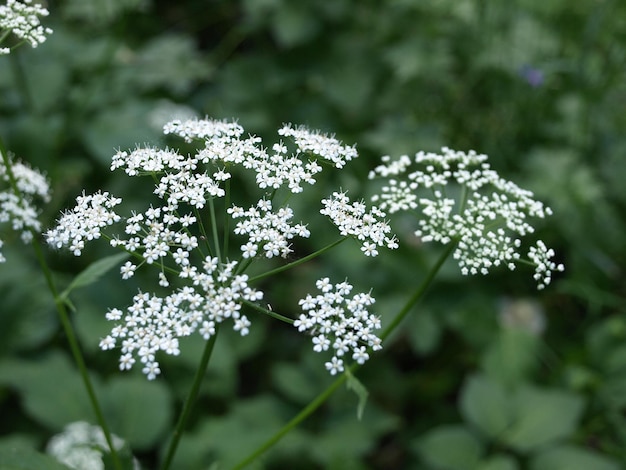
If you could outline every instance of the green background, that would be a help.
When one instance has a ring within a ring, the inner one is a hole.
[[[340,172],[328,173],[298,210],[316,212],[316,202],[339,185],[355,197],[368,195],[367,174],[382,155],[396,156],[446,147],[489,154],[492,168],[534,193],[556,213],[537,227],[537,235],[555,248],[566,268],[545,291],[536,292],[529,269],[470,278],[461,276],[453,263],[446,264],[435,285],[410,318],[358,374],[370,394],[362,421],[356,420],[356,395],[342,388],[316,414],[265,455],[258,468],[514,470],[616,469],[626,465],[626,351],[624,214],[626,206],[626,4],[619,0],[410,0],[366,1],[262,0],[232,1],[50,0],[47,23],[55,33],[37,49],[22,48],[0,61],[0,132],[6,146],[20,158],[47,172],[55,192],[43,215],[46,227],[83,190],[107,189],[137,204],[145,200],[151,188],[107,169],[114,151],[145,143],[165,145],[159,128],[172,114],[233,118],[271,147],[281,123],[291,122],[330,132],[348,144],[356,143],[361,157]],[[320,357],[312,352],[309,340],[285,325],[252,315],[252,333],[243,339],[222,329],[188,434],[184,437],[175,468],[206,469],[217,460],[227,469],[273,433],[331,381]],[[2,234],[7,261],[0,269],[0,446],[38,449],[67,423],[79,419],[93,420],[42,277],[31,254],[11,233]],[[115,353],[98,351],[97,343],[109,327],[103,316],[107,308],[128,306],[142,278],[122,283],[115,272],[74,294],[75,324],[114,432],[126,439],[147,469],[155,466],[200,356],[202,341],[184,341],[180,358],[163,358],[163,376],[149,384],[139,372],[119,373]],[[435,261],[441,247],[417,244],[411,236],[415,221],[399,220],[400,251],[365,261],[355,244],[263,286],[274,310],[293,317],[296,303],[318,277],[348,278],[360,292],[373,288],[377,310],[387,323]],[[48,254],[62,287],[93,261],[110,253],[102,243],[78,258],[56,252]],[[299,244],[298,252],[307,253],[324,240]]]

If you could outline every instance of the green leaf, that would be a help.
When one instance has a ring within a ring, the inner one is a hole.
[[[298,403],[304,405],[313,400],[318,392],[318,387],[309,369],[305,365],[281,362],[276,364],[272,368],[272,380],[276,387],[291,400],[293,400]]]
[[[54,430],[60,430],[69,422],[82,420],[95,422],[89,399],[79,375],[66,356],[58,351],[50,350],[42,357],[35,361],[8,359],[0,362],[0,382],[8,385],[18,390],[22,398],[22,404],[32,418]]]
[[[172,413],[172,399],[168,388],[161,382],[149,381],[143,375],[139,376],[128,376],[115,378],[108,383],[105,395],[107,415],[113,432],[127,441],[133,449],[145,449],[155,444],[164,434],[171,423]]]
[[[560,390],[548,390],[527,386],[516,390],[509,405],[514,409],[515,417],[511,427],[505,433],[502,439],[513,448],[522,452],[529,451],[559,439],[567,437],[575,431],[584,406],[584,400],[575,394]]]
[[[490,376],[500,381],[509,386],[517,384],[523,380],[537,363],[536,350],[537,352],[538,341],[536,337],[530,333],[519,329],[507,328],[501,330],[486,352],[483,358],[483,367]]]
[[[617,470],[623,467],[611,459],[575,446],[564,445],[557,447],[551,448],[533,457],[530,463],[530,470]]]
[[[476,470],[517,470],[519,467],[518,463],[511,457],[504,455],[496,455],[480,463],[476,468]]]
[[[96,282],[104,275],[124,260],[128,258],[130,254],[125,252],[106,257],[92,263],[87,268],[77,275],[66,289],[61,293],[60,298],[63,300],[67,299],[72,290],[92,284]]]
[[[0,444],[0,470],[39,470],[43,469],[50,470],[68,470],[69,468],[48,455],[43,454],[34,450],[19,446],[4,445]]]
[[[356,394],[358,398],[357,417],[359,421],[362,419],[363,414],[368,397],[369,393],[364,385],[351,373],[350,369],[346,369],[345,374],[346,372],[347,378],[346,386],[349,390],[353,390]]]
[[[425,435],[420,438],[417,443],[417,449],[422,459],[429,465],[435,468],[450,470],[470,470],[475,468],[483,451],[483,445],[471,431],[462,425],[444,425],[433,429]]]
[[[410,326],[407,330],[408,337],[412,347],[418,354],[423,355],[433,352],[439,343],[442,333],[442,327],[435,318],[434,314],[430,311],[423,309],[416,315],[412,315]]]
[[[483,375],[473,375],[466,382],[461,393],[460,404],[461,412],[466,420],[475,426],[491,438],[496,438],[511,424],[513,417],[509,394],[501,384]]]

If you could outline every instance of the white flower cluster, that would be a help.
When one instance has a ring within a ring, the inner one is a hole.
[[[22,40],[29,42],[32,47],[36,47],[44,42],[52,32],[50,28],[41,26],[40,17],[44,17],[49,15],[48,10],[30,0],[7,0],[6,5],[0,5],[0,44],[7,35],[11,33]],[[10,54],[10,48],[0,48],[0,55],[6,54]]]
[[[334,353],[330,361],[326,362],[325,366],[332,376],[344,371],[344,362],[342,357],[350,353],[353,360],[360,364],[369,359],[368,347],[375,351],[382,349],[381,339],[373,332],[381,328],[380,318],[368,312],[368,308],[375,303],[375,299],[368,293],[360,293],[349,297],[353,287],[347,281],[333,285],[327,277],[316,281],[316,286],[321,293],[315,296],[309,295],[299,301],[303,312],[293,324],[300,332],[306,331],[312,335],[313,349],[317,352],[328,351],[331,347]]]
[[[351,203],[345,192],[334,192],[330,198],[322,200],[323,208],[320,213],[329,217],[339,229],[342,236],[351,236],[362,242],[361,250],[367,256],[378,256],[377,247],[385,245],[390,249],[396,249],[398,245],[395,235],[390,237],[386,235],[392,231],[390,225],[385,221],[379,220],[385,217],[385,212],[374,206],[367,213],[367,206],[362,202]]]
[[[457,261],[463,274],[487,274],[492,267],[504,265],[513,270],[520,256],[521,237],[533,233],[534,229],[528,220],[533,217],[542,218],[551,214],[551,210],[533,198],[533,194],[500,177],[487,163],[487,156],[472,152],[466,153],[443,148],[441,154],[419,152],[412,161],[407,155],[393,161],[388,157],[383,157],[383,163],[370,173],[370,179],[382,177],[387,179],[381,193],[372,199],[390,213],[420,209],[424,217],[418,221],[420,228],[415,233],[423,242],[436,241],[446,245],[455,240],[458,244],[453,256]],[[543,267],[537,266],[546,276],[535,277],[540,283],[539,288],[548,283],[551,271],[545,263]],[[536,265],[538,256],[530,258]],[[561,270],[554,266],[552,270]]]
[[[0,223],[10,222],[12,230],[19,232],[22,240],[26,243],[32,241],[32,232],[41,232],[41,225],[38,219],[38,211],[35,204],[35,199],[39,199],[47,203],[50,198],[50,188],[45,176],[36,170],[18,161],[12,161],[10,156],[8,156],[15,182],[20,195],[18,198],[10,184],[10,178],[3,159],[0,159],[0,203]],[[6,260],[0,252],[0,263]],[[0,249],[4,243],[0,238]]]
[[[193,119],[184,122],[176,120],[164,125],[164,133],[177,135],[190,142],[196,139],[205,139],[205,148],[196,156],[204,163],[211,161],[240,164],[256,173],[257,186],[262,189],[277,189],[286,184],[291,192],[296,193],[303,191],[302,183],[315,184],[314,176],[323,169],[314,159],[303,158],[303,153],[329,161],[337,168],[341,168],[349,161],[359,156],[354,147],[344,146],[335,138],[319,133],[315,133],[301,127],[295,128],[288,124],[278,131],[280,136],[293,138],[297,148],[292,154],[283,142],[273,144],[271,153],[259,146],[261,140],[254,135],[242,140],[243,128],[237,123],[204,119],[204,120]]]
[[[255,256],[261,244],[265,257],[270,258],[277,256],[287,257],[293,251],[288,241],[296,235],[307,239],[310,233],[305,225],[299,224],[292,226],[289,222],[293,215],[293,211],[287,206],[281,207],[276,213],[272,212],[272,202],[262,198],[255,207],[251,207],[246,212],[242,207],[234,206],[228,210],[233,219],[244,219],[238,222],[234,230],[234,234],[247,234],[250,242],[240,247],[244,258],[251,258]]]
[[[206,341],[215,334],[215,325],[229,318],[234,321],[234,329],[243,336],[248,334],[250,323],[247,317],[240,313],[242,300],[257,301],[263,298],[263,293],[250,288],[247,284],[248,275],[235,275],[236,262],[220,264],[217,258],[208,257],[204,260],[202,273],[194,269],[189,273],[194,285],[181,288],[164,298],[141,292],[134,296],[133,303],[125,312],[116,308],[112,309],[107,313],[106,318],[117,323],[108,336],[101,340],[100,347],[104,350],[112,349],[121,343],[120,370],[130,370],[138,358],[143,367],[142,371],[150,381],[160,374],[160,367],[155,355],[159,350],[171,355],[179,355],[179,338],[189,336],[197,331]]]
[[[555,255],[554,249],[548,249],[542,240],[538,240],[536,246],[530,248],[528,256],[535,265],[535,271],[534,278],[538,283],[538,289],[542,289],[551,283],[552,272],[557,271],[564,272],[564,268],[563,264],[557,264],[551,260]]]
[[[78,257],[88,241],[104,237],[113,246],[128,251],[134,258],[119,269],[122,279],[130,279],[141,265],[153,265],[158,269],[158,284],[165,289],[175,277],[182,286],[169,295],[161,296],[140,292],[126,311],[115,309],[109,311],[106,318],[118,324],[101,343],[103,350],[121,346],[120,369],[128,369],[138,360],[148,378],[153,379],[161,372],[155,353],[179,354],[178,339],[197,331],[207,340],[212,335],[216,324],[227,318],[232,318],[235,330],[246,335],[251,322],[239,312],[243,303],[261,300],[263,294],[247,286],[247,277],[243,272],[260,251],[265,258],[286,257],[293,251],[291,244],[294,237],[310,237],[306,224],[292,222],[294,214],[290,206],[273,207],[273,198],[279,188],[295,194],[302,190],[301,183],[314,184],[313,176],[322,169],[310,156],[328,160],[338,167],[356,156],[355,148],[343,146],[334,138],[286,126],[279,133],[296,140],[295,149],[291,155],[283,143],[275,144],[271,153],[261,146],[259,137],[243,137],[243,128],[232,122],[194,119],[187,121],[173,121],[165,125],[163,132],[179,136],[189,142],[200,139],[203,143],[201,149],[184,156],[174,150],[140,146],[131,151],[118,151],[112,159],[111,170],[122,169],[129,176],[149,175],[155,182],[154,194],[159,201],[143,211],[133,211],[124,219],[115,209],[123,201],[105,192],[79,196],[75,207],[61,216],[56,226],[45,234],[48,243],[56,248],[67,247]],[[377,255],[377,247],[384,245],[395,248],[397,244],[388,224],[380,220],[386,214],[375,208],[369,210],[362,202],[351,204],[344,194],[336,194],[325,203],[323,212],[335,222],[344,236],[352,236],[362,241],[365,255]],[[229,207],[216,204],[218,199],[225,199],[229,179],[236,166],[254,173],[261,198],[247,210],[234,204]],[[231,232],[248,239],[240,248],[245,263],[227,262],[229,255],[219,243],[228,236],[220,237],[215,226],[206,231],[204,224],[208,221],[218,224],[226,218],[228,213],[236,222]],[[357,300],[353,300],[349,308],[361,316]],[[124,229],[115,231],[112,225],[122,221]],[[224,211],[218,220],[216,208]]]
[[[338,168],[341,168],[350,160],[357,158],[358,154],[354,146],[343,146],[339,141],[332,137],[319,133],[310,131],[303,127],[294,127],[289,123],[279,130],[279,135],[293,138],[300,152],[309,152],[315,155],[318,155],[331,162]]]
[[[63,432],[52,437],[47,446],[46,451],[60,462],[69,467],[78,470],[105,470],[105,465],[103,458],[110,450],[103,432],[99,426],[93,426],[86,422],[78,421],[70,424],[66,426]],[[111,435],[112,443],[116,450],[121,450],[125,444],[123,440],[115,435]],[[134,469],[140,469],[138,462],[134,460]]]
[[[234,122],[204,119],[192,119],[184,121],[177,119],[164,125],[163,130],[164,134],[173,134],[183,138],[186,142],[190,143],[196,139],[204,139],[209,140],[216,137],[222,137],[226,136],[234,138],[238,138],[243,134],[244,130],[240,125]]]
[[[71,211],[64,213],[58,221],[56,227],[46,232],[45,236],[49,245],[57,248],[68,247],[75,256],[80,256],[85,245],[85,241],[89,241],[100,238],[102,229],[122,219],[112,209],[123,201],[119,198],[115,198],[107,192],[99,192],[93,195],[82,195],[76,198],[77,204]]]

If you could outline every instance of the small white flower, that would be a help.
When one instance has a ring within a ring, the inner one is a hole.
[[[370,356],[366,353],[368,346],[375,350],[381,349],[381,340],[373,332],[381,327],[379,318],[368,313],[367,308],[375,303],[375,299],[369,294],[357,294],[347,298],[353,287],[346,281],[333,285],[327,277],[317,280],[316,285],[320,292],[317,296],[308,295],[299,301],[303,311],[293,325],[301,332],[308,331],[312,336],[313,348],[315,352],[322,352],[332,349],[333,355],[330,362],[326,362],[326,367],[332,375],[343,371],[343,361],[339,358],[351,352],[354,360],[362,365]]]
[[[340,372],[344,372],[343,360],[337,358],[337,357],[333,356],[330,362],[326,362],[325,365],[326,368],[330,373],[333,376]]]

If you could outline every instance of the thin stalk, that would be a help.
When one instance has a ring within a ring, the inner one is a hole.
[[[349,374],[345,373],[341,375],[314,399],[297,415],[275,434],[241,462],[234,466],[232,470],[238,470],[243,468],[253,462],[274,445],[284,436],[308,417],[328,399],[347,378]],[[394,319],[385,329],[380,337],[384,339],[392,333],[411,310],[422,298],[446,260],[453,251],[456,245],[451,243],[440,257],[428,274],[415,291],[409,298],[402,309],[398,313]],[[354,363],[348,368],[351,374],[355,372],[361,367],[358,363]]]
[[[106,442],[109,447],[114,466],[118,470],[122,470],[122,466],[113,443],[110,431],[107,425],[93,386],[77,339],[73,329],[65,303],[60,297],[53,278],[52,273],[43,255],[43,251],[38,240],[38,234],[31,230],[33,236],[31,244],[34,250],[38,262],[46,280],[47,286],[53,297],[59,318],[67,338],[75,362],[77,366],[97,420],[104,434]],[[10,184],[16,196],[22,201],[22,196],[13,173],[11,163],[1,138],[0,139],[0,149]]]
[[[217,228],[216,218],[214,202],[213,198],[210,198],[209,203],[210,215],[212,228],[212,232],[216,255],[219,260],[223,261],[221,257],[220,244]]]
[[[281,266],[269,271],[250,278],[249,282],[257,281],[258,280],[278,273],[289,269],[306,262],[318,256],[334,247],[347,239],[347,237],[343,237],[333,242],[319,250],[295,261],[285,265]]]
[[[224,219],[223,242],[223,250],[226,255],[229,251],[229,239],[230,229],[229,224],[230,218],[227,212],[227,208],[229,208],[231,203],[231,188],[230,179],[227,179],[225,183],[225,192],[224,215]]]
[[[418,303],[432,283],[435,277],[443,264],[454,250],[456,247],[456,243],[451,243],[445,250],[435,264],[426,277],[391,322],[383,331],[380,336],[381,340],[385,340],[397,327],[408,314],[413,307]]]
[[[172,438],[169,445],[165,460],[161,466],[161,470],[165,470],[169,469],[177,449],[177,447],[181,438],[191,411],[195,402],[211,356],[217,336],[219,328],[219,324],[217,324],[215,333],[207,342],[199,365],[196,371],[192,385],[174,430]]]
[[[247,300],[243,300],[242,303],[258,311],[274,318],[278,320],[292,325],[294,324],[294,320],[290,318],[268,309],[262,307],[254,303]]]

